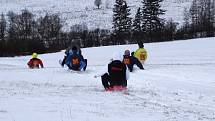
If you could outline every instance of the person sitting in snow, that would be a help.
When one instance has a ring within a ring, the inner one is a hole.
[[[69,51],[72,51],[72,48],[70,47],[68,47],[65,52],[65,55],[62,61],[61,63],[60,61],[61,66],[64,67],[66,60],[69,55]]]
[[[82,55],[81,56],[80,52],[76,46],[74,46],[69,50],[67,51],[69,52],[67,52],[63,62],[62,63],[62,67],[65,63],[69,68],[70,69],[76,71],[85,71],[87,66],[87,59],[84,59]]]
[[[37,58],[38,54],[37,53],[33,53],[32,55],[32,59],[30,59],[30,61],[26,64],[30,67],[29,68],[33,69],[34,68],[39,68],[39,67],[43,68],[43,64],[41,60]]]
[[[131,73],[133,70],[133,66],[136,65],[141,69],[144,69],[142,65],[138,59],[132,55],[131,57],[130,55],[130,51],[129,50],[125,50],[123,57],[123,62],[128,68]],[[134,52],[133,53],[134,55]]]
[[[127,85],[127,81],[129,77],[129,72],[125,64],[123,63],[122,62],[121,55],[117,54],[115,54],[110,63],[106,66],[105,67],[101,72],[101,73],[94,76],[96,78],[100,76],[101,76],[101,80],[104,87],[106,91],[113,91],[118,90],[118,91],[126,89]]]
[[[135,58],[136,57],[143,65],[146,60],[148,55],[147,56],[147,52],[145,48],[144,49],[144,45],[143,42],[138,42],[139,49],[136,50],[134,54]]]

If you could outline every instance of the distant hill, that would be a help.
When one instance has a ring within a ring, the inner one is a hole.
[[[37,15],[43,15],[46,13],[56,13],[60,15],[63,21],[64,25],[64,29],[68,29],[70,25],[71,26],[77,24],[85,24],[90,28],[96,28],[111,29],[112,25],[112,10],[115,0],[102,0],[102,4],[101,9],[97,9],[95,5],[94,4],[94,0],[0,0],[0,13],[5,13],[9,11],[20,12],[20,10],[27,9]],[[165,0],[162,4],[163,9],[166,9],[166,15],[162,16],[167,19],[172,18],[178,23],[182,23],[183,19],[183,11],[185,7],[189,7],[192,1],[193,0]],[[133,17],[138,7],[141,7],[141,0],[127,0],[128,4],[131,9],[132,15]]]

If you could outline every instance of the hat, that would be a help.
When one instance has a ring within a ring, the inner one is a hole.
[[[130,55],[130,51],[129,50],[125,50],[124,55]]]
[[[37,53],[33,53],[32,56],[33,58],[37,58],[38,54]]]
[[[78,47],[74,46],[73,45],[72,50],[77,50],[77,48]]]

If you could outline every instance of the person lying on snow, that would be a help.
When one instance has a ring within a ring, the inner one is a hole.
[[[123,62],[128,68],[131,73],[133,70],[133,66],[136,65],[141,69],[145,70],[144,69],[143,66],[137,58],[133,56],[134,54],[134,52],[131,54],[133,54],[131,57],[130,55],[130,51],[129,50],[125,50],[123,57]]]
[[[80,52],[76,46],[73,46],[72,49],[70,49],[64,58],[63,63],[62,61],[62,65],[63,67],[65,63],[67,65],[69,69],[76,71],[85,71],[87,66],[87,59],[84,59]]]
[[[32,55],[32,59],[30,59],[30,61],[26,64],[30,67],[29,68],[33,69],[34,68],[39,68],[39,67],[43,68],[43,64],[41,60],[37,58],[38,54],[37,53],[33,53]]]
[[[100,76],[101,76],[101,80],[104,87],[106,91],[120,91],[126,89],[127,85],[127,81],[129,78],[129,72],[125,64],[123,63],[122,62],[121,55],[117,54],[115,54],[111,62],[106,66],[105,67],[101,72],[101,73],[94,76],[96,78]]]

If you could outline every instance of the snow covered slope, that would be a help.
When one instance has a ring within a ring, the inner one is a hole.
[[[115,0],[103,0],[102,9],[98,10],[95,6],[94,4],[94,0],[0,0],[0,13],[4,13],[10,11],[19,12],[24,9],[27,9],[38,15],[43,15],[46,13],[58,13],[61,17],[63,19],[64,25],[65,23],[64,29],[69,29],[66,27],[76,24],[84,24],[88,25],[89,28],[103,28],[110,29],[112,26],[112,10]],[[177,22],[182,23],[183,19],[183,13],[184,7],[189,7],[191,3],[192,0],[164,0],[163,4],[162,2],[163,9],[167,10],[165,16],[163,17],[167,19],[172,18]],[[134,16],[138,7],[141,7],[141,1],[143,0],[127,0],[129,7],[130,5],[132,16]]]
[[[92,78],[109,61],[114,51],[122,52],[126,49],[135,50],[137,45],[112,46],[96,48],[89,48],[83,49],[83,55],[89,60],[89,65],[86,72],[80,73],[72,73],[63,68],[58,64],[58,60],[64,56],[63,52],[48,54],[44,54],[39,56],[44,62],[45,68],[32,70],[27,68],[26,64],[30,56],[10,58],[0,58],[0,121],[132,121],[199,121],[214,121],[215,119],[215,55],[215,38],[203,38],[184,41],[146,44],[145,47],[149,53],[149,57],[144,67],[147,70],[140,70],[136,67],[134,72],[130,73],[130,78],[128,81],[128,90],[125,92],[105,92],[99,78]]]

